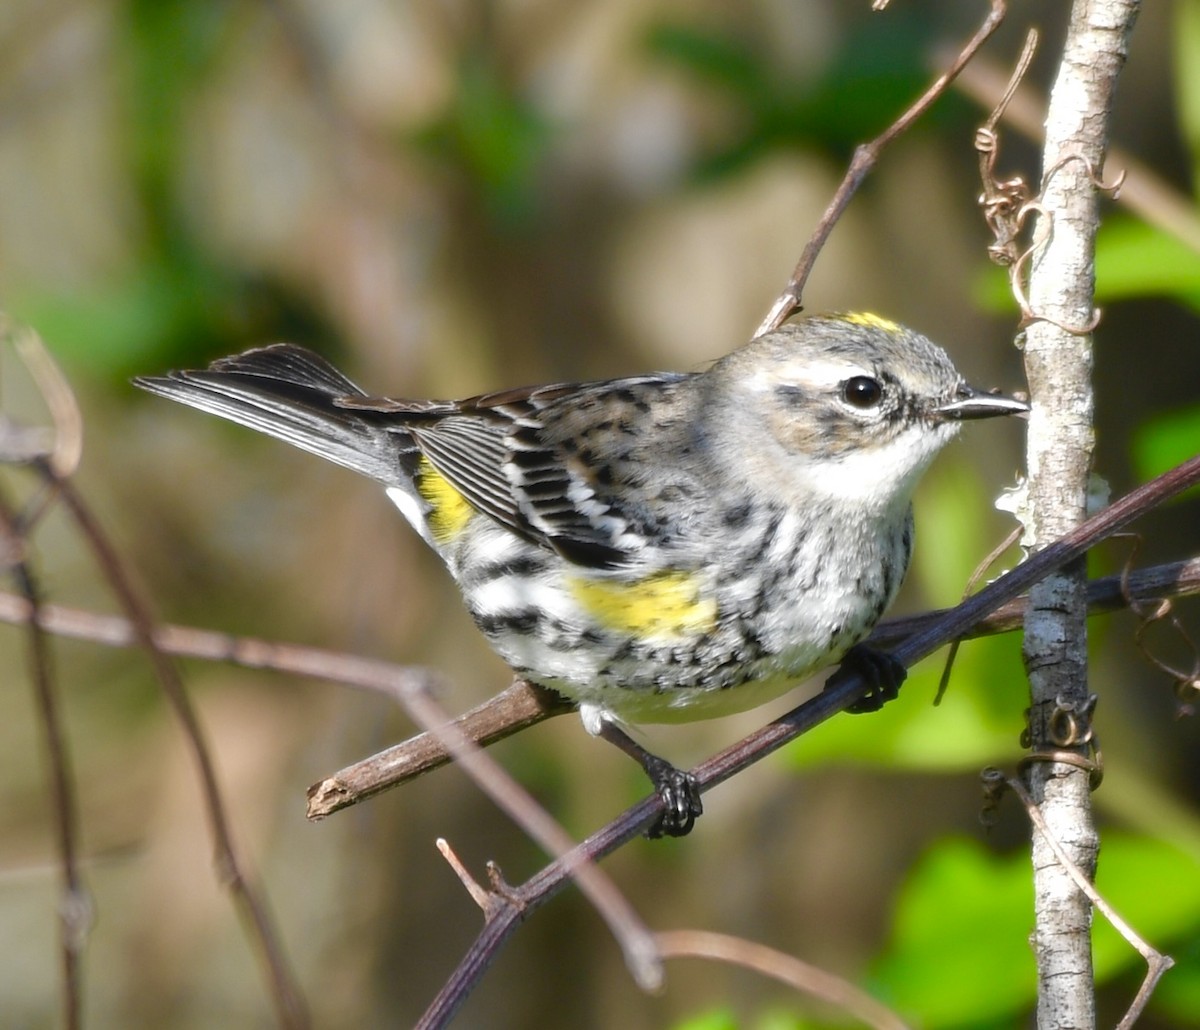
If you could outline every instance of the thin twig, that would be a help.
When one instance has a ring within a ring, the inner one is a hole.
[[[331,682],[377,692],[391,692],[389,685],[408,677],[412,690],[434,690],[441,680],[435,672],[419,667],[398,665],[353,654],[161,623],[154,630],[155,645],[165,653],[176,656],[227,662],[247,668],[264,669]],[[320,819],[447,764],[451,757],[435,734],[425,732],[342,769],[308,788],[308,818]],[[484,747],[554,716],[574,711],[574,705],[550,691],[519,680],[453,721],[470,740]],[[1200,594],[1200,556],[1185,560],[1128,572],[1128,596],[1124,595],[1121,574],[1090,581],[1088,591],[1090,615],[1108,614],[1127,609],[1131,603],[1153,603],[1164,598]],[[133,626],[128,619],[45,603],[37,610],[38,625],[48,633],[115,647],[138,646]],[[876,627],[867,643],[887,651],[946,616],[947,608],[885,620]],[[1017,598],[997,608],[960,639],[970,639],[1015,631],[1021,627],[1027,607],[1027,599]],[[34,617],[24,597],[0,592],[0,623],[24,624]]]
[[[837,1007],[846,1014],[878,1030],[906,1030],[907,1023],[872,997],[844,979],[792,956],[761,944],[732,936],[700,930],[661,931],[656,937],[660,951],[667,958],[695,957],[712,959],[743,967],[776,980],[800,992]]]
[[[99,523],[69,479],[58,478],[48,461],[34,463],[47,482],[52,484],[81,531],[129,619],[140,646],[146,651],[162,688],[182,726],[193,755],[215,846],[215,865],[219,881],[228,888],[248,923],[267,972],[279,1025],[300,1030],[311,1025],[306,1005],[291,971],[265,902],[244,872],[232,835],[205,735],[174,665],[156,645],[149,606],[135,587],[122,562]]]
[[[625,897],[552,817],[493,759],[458,729],[445,711],[424,691],[401,688],[390,692],[417,723],[437,736],[456,764],[465,770],[477,787],[485,794],[557,862],[561,862],[608,926],[622,949],[627,965],[639,986],[646,990],[657,990],[662,984],[662,962],[653,937]],[[494,918],[496,907],[484,907],[487,920]]]
[[[772,331],[802,309],[803,290],[820,251],[860,185],[873,168],[884,148],[907,130],[945,91],[982,45],[998,27],[1006,14],[1006,0],[990,0],[989,13],[971,38],[951,64],[926,90],[919,98],[878,137],[856,148],[844,177],[807,243],[789,281],[756,331],[755,336]]]
[[[1157,669],[1174,680],[1178,702],[1177,713],[1180,717],[1194,715],[1196,701],[1200,694],[1200,650],[1175,613],[1172,599],[1156,598],[1148,604],[1129,597],[1125,587],[1142,543],[1141,534],[1128,534],[1134,543],[1122,573],[1123,591],[1126,595],[1130,610],[1137,616],[1139,623],[1135,635],[1135,641],[1144,658]],[[1180,646],[1190,654],[1190,667],[1184,668],[1160,656],[1151,649],[1145,638],[1150,626],[1162,623],[1171,628]]]
[[[27,369],[47,407],[54,426],[53,449],[46,458],[58,479],[73,475],[81,458],[83,442],[83,420],[75,395],[66,378],[38,335],[30,329],[23,327],[10,333],[15,351]]]
[[[1160,952],[1141,937],[1116,911],[1099,892],[1050,831],[1040,810],[1020,780],[993,769],[984,772],[985,782],[999,778],[1019,799],[1033,825],[1054,853],[1059,862],[1078,888],[1105,917],[1114,928],[1147,962],[1147,973],[1131,1005],[1118,1025],[1117,1030],[1125,1030],[1137,1021],[1149,1000],[1158,981],[1175,963],[1171,957]]]
[[[316,820],[411,780],[451,761],[440,730],[425,732],[342,769],[310,787],[307,792],[307,818]],[[479,747],[486,747],[553,716],[574,711],[576,705],[554,692],[523,680],[516,680],[508,688],[453,720],[454,729]]]
[[[1121,194],[1122,205],[1143,218],[1150,224],[1200,253],[1200,221],[1194,201],[1169,183],[1156,171],[1127,150],[1115,145],[1109,147],[1106,165],[1122,169],[1127,173]],[[1046,102],[1031,85],[1022,84],[1014,92],[1002,115],[1002,122],[1027,138],[1040,143],[1044,135]],[[958,90],[985,107],[993,105],[1005,89],[1006,73],[994,62],[980,56],[963,70],[954,85]]]
[[[38,584],[25,556],[25,541],[19,532],[19,518],[5,497],[0,497],[0,567],[8,566],[29,609],[30,618],[26,620],[29,665],[46,752],[62,882],[59,903],[60,952],[62,961],[62,1003],[64,1027],[74,1030],[82,1026],[82,953],[93,919],[93,906],[79,869],[78,814],[66,732],[59,708],[59,697],[47,634],[40,624],[41,598]]]
[[[994,547],[977,565],[968,579],[962,595],[964,601],[990,568],[1020,537],[1020,530],[1018,526],[1012,530],[1007,537]],[[948,686],[959,648],[963,637],[950,642],[945,661],[933,702],[935,707],[940,705]]]
[[[480,908],[486,917],[493,906],[493,895],[472,876],[460,858],[444,838],[439,838],[434,842],[437,848],[461,882],[470,896]]]

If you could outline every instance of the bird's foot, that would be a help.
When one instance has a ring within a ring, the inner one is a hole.
[[[663,803],[664,810],[661,816],[644,834],[651,840],[664,836],[679,837],[686,836],[692,829],[696,820],[703,812],[703,804],[696,779],[691,773],[678,769],[670,763],[647,752],[643,766]]]
[[[639,762],[654,786],[663,806],[663,811],[658,820],[645,831],[646,838],[655,839],[665,836],[680,837],[688,834],[703,811],[703,807],[698,783],[691,773],[680,770],[667,761],[653,754],[640,745],[615,723],[606,718],[600,721],[595,731],[597,735],[615,745]]]
[[[850,648],[843,657],[838,668],[827,680],[825,689],[831,689],[847,676],[860,675],[869,686],[867,693],[847,707],[846,711],[855,714],[860,714],[878,711],[887,702],[895,699],[907,675],[907,668],[890,654],[859,643]]]

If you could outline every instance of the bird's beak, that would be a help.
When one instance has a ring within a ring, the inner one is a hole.
[[[934,414],[944,419],[964,420],[988,418],[1005,415],[1023,415],[1029,413],[1030,407],[1025,401],[996,393],[986,393],[964,383],[959,386],[955,399],[934,409]]]

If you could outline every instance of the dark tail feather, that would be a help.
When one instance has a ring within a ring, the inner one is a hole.
[[[385,483],[396,484],[401,478],[399,454],[408,442],[404,433],[389,432],[367,420],[363,415],[339,406],[337,401],[366,396],[362,390],[321,357],[293,344],[277,344],[219,360],[203,371],[174,371],[162,377],[143,377],[133,380],[138,387],[272,436],[321,457]]]

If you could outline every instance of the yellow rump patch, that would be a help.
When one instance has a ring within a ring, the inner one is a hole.
[[[462,532],[474,513],[474,509],[466,499],[432,464],[427,457],[421,456],[415,478],[418,492],[430,507],[428,519],[430,532],[436,542],[442,544],[452,541]]]
[[[865,327],[878,329],[887,332],[901,332],[901,327],[895,322],[872,313],[866,312],[851,312],[839,316],[845,321]]]
[[[677,637],[708,632],[716,626],[717,604],[714,598],[700,596],[698,578],[695,574],[677,571],[663,571],[634,582],[576,577],[568,579],[568,585],[577,602],[605,628],[638,636]]]

